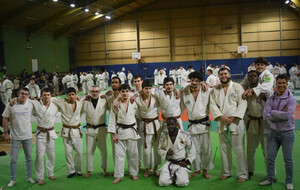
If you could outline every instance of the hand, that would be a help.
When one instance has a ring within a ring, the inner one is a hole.
[[[134,103],[136,99],[138,96],[136,93],[135,95],[130,98],[130,102],[133,103]]]
[[[259,98],[260,98],[265,101],[267,100],[267,98],[265,94],[263,93],[262,92],[259,96]]]
[[[87,95],[84,100],[86,101],[90,101],[91,100],[91,96],[89,95]]]
[[[105,94],[106,96],[110,96],[112,93],[111,89],[110,91],[109,89]]]
[[[16,104],[16,99],[14,97],[9,103],[10,106],[14,106],[15,102]]]
[[[180,163],[179,161],[179,165],[182,167],[186,167],[188,165],[185,161],[181,161]]]
[[[170,148],[167,153],[168,156],[172,156],[174,154],[172,149]]]
[[[106,97],[106,95],[101,95],[100,97],[101,99],[105,99]]]
[[[288,106],[285,106],[282,111],[287,112],[288,110]]]
[[[117,111],[120,107],[119,97],[117,98],[113,101],[113,108]]]
[[[242,99],[245,100],[247,99],[247,91],[245,91],[242,95]]]
[[[179,90],[175,88],[174,90],[174,94],[176,98],[176,99],[180,99],[181,95],[180,91]]]
[[[80,101],[80,97],[77,96],[76,100],[79,101]]]
[[[10,142],[10,137],[8,133],[6,133],[5,136],[5,140],[8,142]]]
[[[201,81],[200,85],[203,92],[206,92],[207,91],[209,87],[202,82]]]
[[[227,125],[232,123],[233,119],[232,121],[229,117],[225,116],[222,116],[220,117],[221,121],[222,121]]]
[[[113,134],[113,141],[116,143],[118,143],[119,139],[117,134]]]

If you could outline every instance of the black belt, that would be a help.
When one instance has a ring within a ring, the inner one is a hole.
[[[190,124],[188,125],[188,129],[191,125],[196,124],[200,124],[208,126],[210,126],[210,124],[205,122],[209,120],[209,118],[207,115],[205,118],[198,120],[189,120]]]
[[[106,123],[104,123],[97,125],[92,125],[88,123],[86,125],[87,128],[91,128],[96,129],[100,127],[106,127],[107,126]]]
[[[123,129],[125,129],[132,128],[138,135],[138,133],[137,129],[134,128],[135,124],[136,123],[130,124],[129,125],[117,123],[117,125]],[[118,135],[118,129],[119,129],[118,127],[116,132]]]
[[[176,160],[170,159],[168,160],[170,163],[168,166],[170,176],[172,176],[172,172],[171,168],[170,168],[172,164],[180,165],[178,164],[181,162],[185,162],[185,159],[179,160],[180,161]],[[190,171],[192,170],[190,168],[186,166],[185,168],[189,170]]]

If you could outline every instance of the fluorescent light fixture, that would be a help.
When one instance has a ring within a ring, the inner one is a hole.
[[[99,12],[95,12],[95,15],[99,15]]]
[[[89,9],[87,8],[84,9],[85,12],[89,12]]]
[[[104,17],[109,20],[111,19],[111,16],[107,15]]]
[[[290,0],[286,0],[285,3],[285,4],[289,4],[290,2]]]
[[[53,2],[57,2],[59,0],[52,0]]]
[[[75,7],[75,5],[76,4],[72,3],[71,2],[70,7]]]

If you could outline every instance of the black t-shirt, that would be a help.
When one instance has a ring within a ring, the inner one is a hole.
[[[96,99],[91,98],[91,101],[95,110],[96,107],[98,102],[99,97]]]

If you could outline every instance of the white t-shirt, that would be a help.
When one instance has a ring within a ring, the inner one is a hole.
[[[24,140],[32,138],[32,134],[31,117],[33,108],[32,104],[28,101],[27,101],[23,104],[16,103],[14,106],[7,105],[2,115],[4,117],[10,118],[11,124],[11,129],[10,138],[13,140]]]

